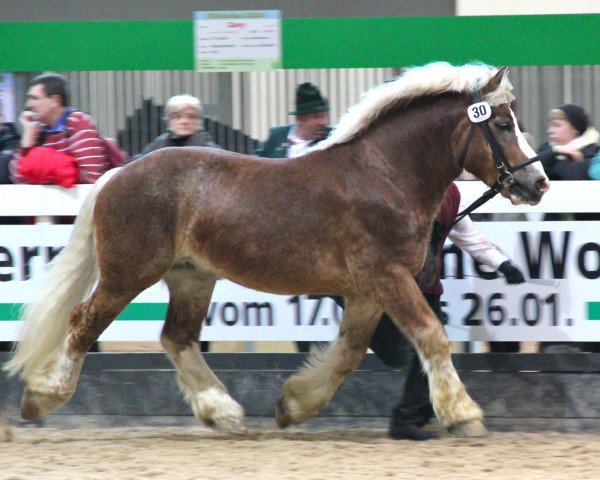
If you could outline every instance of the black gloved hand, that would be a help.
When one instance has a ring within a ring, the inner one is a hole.
[[[524,283],[525,279],[521,271],[516,267],[508,260],[500,265],[498,269],[505,277],[507,284],[519,284]]]

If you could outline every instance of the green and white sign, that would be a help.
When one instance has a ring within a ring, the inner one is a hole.
[[[281,31],[280,12],[276,10],[252,10],[250,11],[211,11],[195,12],[194,19],[194,34],[195,70],[201,72],[262,71],[282,68],[281,47]]]

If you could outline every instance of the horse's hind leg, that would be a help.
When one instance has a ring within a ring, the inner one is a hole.
[[[319,410],[327,405],[344,379],[353,372],[363,359],[368,347],[374,330],[382,313],[381,309],[375,304],[361,300],[347,299],[344,313],[340,326],[338,338],[323,350],[314,351],[306,364],[301,370],[286,381],[283,388],[283,396],[278,400],[276,408],[276,419],[279,427],[283,428],[291,424],[301,423],[316,414]]]
[[[471,399],[459,378],[451,360],[449,345],[442,326],[424,298],[412,276],[403,269],[398,269],[394,278],[381,284],[379,294],[385,310],[396,324],[412,341],[418,353],[429,381],[430,396],[434,411],[439,421],[457,436],[480,436],[485,434],[486,430],[482,423],[483,413],[480,407]]]
[[[70,315],[67,337],[59,349],[49,356],[35,373],[27,377],[27,384],[24,390],[21,403],[21,414],[24,419],[31,420],[39,418],[56,409],[69,400],[74,393],[84,359],[90,347],[123,309],[139,292],[110,292],[106,290],[101,282],[88,300],[74,308]]]
[[[183,263],[175,266],[164,277],[169,289],[170,299],[166,320],[161,336],[161,342],[168,356],[177,369],[177,377],[179,385],[186,401],[190,403],[195,416],[209,426],[231,432],[241,432],[245,430],[243,408],[231,398],[226,388],[218,379],[206,363],[200,352],[199,341],[201,326],[208,309],[216,279],[212,273],[201,270],[191,263]]]

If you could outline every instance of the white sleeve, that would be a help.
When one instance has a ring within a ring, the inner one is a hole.
[[[449,239],[460,248],[465,251],[477,261],[490,267],[495,270],[505,261],[510,259],[505,254],[500,251],[498,247],[488,240],[481,231],[476,228],[470,218],[467,216],[453,226],[448,236]]]

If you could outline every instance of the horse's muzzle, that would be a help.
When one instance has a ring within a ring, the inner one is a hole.
[[[511,202],[515,205],[525,203],[531,205],[537,205],[541,200],[546,191],[550,188],[550,182],[544,175],[538,174],[534,176],[530,175],[522,175],[515,174],[514,180],[508,187]]]

